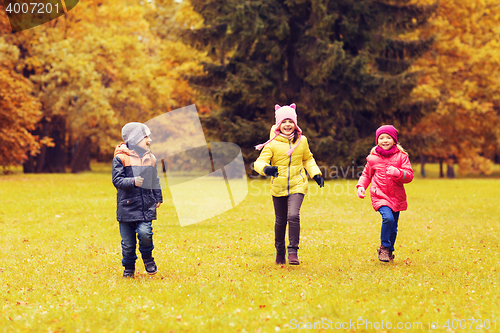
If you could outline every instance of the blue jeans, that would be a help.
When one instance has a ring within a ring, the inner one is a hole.
[[[120,222],[119,224],[121,239],[122,253],[123,257],[122,262],[123,266],[134,266],[137,258],[136,251],[136,234],[139,241],[139,250],[142,256],[147,258],[151,256],[151,253],[154,248],[152,237],[153,236],[152,227],[152,221],[147,222]]]
[[[394,251],[394,245],[396,240],[397,234],[398,223],[400,212],[393,212],[392,209],[387,206],[381,206],[378,211],[382,216],[381,239],[381,245],[385,247],[389,248],[390,251]]]

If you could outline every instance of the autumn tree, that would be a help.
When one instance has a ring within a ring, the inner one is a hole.
[[[41,116],[40,105],[37,100],[32,95],[33,88],[31,82],[20,74],[16,72],[15,67],[19,58],[20,50],[15,46],[8,44],[3,37],[0,37],[0,148],[0,164],[6,172],[6,167],[12,165],[19,165],[28,158],[29,155],[38,153],[40,147],[40,143],[50,144],[50,140],[34,136],[30,131],[34,128]],[[0,36],[10,32],[10,26],[6,16],[0,16]],[[0,7],[0,12],[4,9]]]
[[[111,1],[93,0],[82,2],[66,15],[44,25],[6,37],[10,43],[23,51],[16,68],[33,83],[36,96],[42,105],[43,117],[34,133],[50,136],[54,142],[54,147],[46,147],[35,157],[25,163],[25,172],[63,172],[66,165],[74,172],[89,170],[90,158],[99,154],[109,154],[120,139],[120,127],[128,121],[146,121],[154,116],[192,102],[190,95],[191,91],[184,78],[185,73],[194,74],[201,67],[194,61],[189,61],[190,55],[183,52],[183,45],[173,42],[166,44],[151,31],[150,24],[145,18],[149,10],[148,3],[138,3],[134,1]]]
[[[425,72],[413,93],[416,99],[426,100],[433,99],[439,103],[436,111],[423,118],[412,130],[412,136],[423,143],[419,148],[422,154],[448,163],[448,176],[452,177],[453,164],[457,162],[462,172],[467,173],[471,172],[487,174],[491,173],[494,157],[500,152],[500,78],[497,74],[500,63],[500,35],[498,31],[498,14],[500,10],[500,2],[496,0],[472,1],[462,0],[440,1],[435,15],[429,21],[429,25],[411,35],[415,38],[423,38],[434,35],[436,39],[433,49],[414,63],[413,70]]]
[[[426,103],[414,104],[409,96],[416,84],[417,74],[407,72],[411,62],[431,47],[432,38],[408,41],[397,38],[403,32],[418,28],[434,10],[433,6],[416,6],[404,1],[335,1],[263,0],[242,2],[235,0],[211,1],[191,0],[192,7],[203,19],[203,27],[189,27],[185,34],[191,44],[209,53],[214,62],[204,64],[205,75],[191,78],[193,83],[219,103],[220,111],[204,120],[206,126],[212,129],[212,135],[223,141],[235,142],[243,148],[246,161],[251,162],[259,154],[253,150],[253,146],[267,139],[270,127],[274,120],[274,104],[297,104],[299,124],[311,141],[315,157],[322,165],[340,165],[361,164],[373,142],[373,134],[378,126],[384,123],[391,123],[403,128],[419,120]]]
[[[202,73],[203,69],[201,63],[211,62],[211,59],[207,56],[207,52],[201,51],[183,42],[180,37],[186,28],[199,28],[204,20],[195,12],[188,1],[160,0],[156,0],[147,7],[145,18],[149,23],[151,32],[154,36],[158,38],[158,55],[164,72],[170,79],[170,89],[175,88],[172,92],[172,102],[171,109],[183,107],[192,104],[197,104],[198,111],[203,113],[208,111],[211,105],[210,101],[205,98],[194,89],[187,79],[188,76],[198,75]]]

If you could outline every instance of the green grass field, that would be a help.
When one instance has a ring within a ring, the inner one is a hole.
[[[328,181],[321,191],[312,181],[301,211],[300,266],[274,265],[274,214],[266,180],[251,180],[246,200],[230,211],[201,223],[180,228],[167,191],[154,228],[155,256],[159,273],[152,277],[145,274],[142,262],[138,261],[135,279],[122,279],[120,238],[115,215],[115,190],[112,184],[109,165],[98,165],[92,173],[23,175],[19,173],[0,176],[0,224],[1,228],[0,291],[1,299],[0,332],[279,332],[309,331],[396,332],[428,331],[430,323],[438,322],[438,332],[493,332],[500,329],[499,307],[500,179],[416,179],[406,186],[410,210],[401,213],[395,263],[391,264],[378,262],[375,251],[379,245],[380,215],[373,211],[369,198],[360,201],[355,195],[355,181],[340,180]]]

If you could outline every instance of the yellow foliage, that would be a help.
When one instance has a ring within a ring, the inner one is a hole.
[[[194,92],[187,83],[185,77],[203,71],[197,60],[204,56],[178,41],[163,41],[150,30],[150,23],[144,18],[154,4],[129,0],[89,0],[81,2],[66,15],[46,24],[8,36],[0,49],[3,58],[13,58],[17,71],[26,73],[33,85],[36,98],[41,103],[44,117],[48,120],[57,115],[65,118],[70,139],[74,142],[87,137],[100,144],[101,151],[111,151],[112,147],[120,137],[120,128],[128,121],[146,121],[157,115],[182,106],[193,104]],[[178,19],[193,24],[197,19],[186,4],[182,6]],[[18,59],[19,48],[23,48],[24,56]]]
[[[28,153],[35,154],[40,149],[40,144],[35,137],[28,131],[33,129],[41,116],[40,105],[32,95],[32,86],[31,82],[16,72],[14,68],[20,53],[18,48],[7,43],[4,38],[0,38],[0,146],[0,166],[5,167],[11,165],[20,165],[27,157]]]
[[[491,167],[490,159],[499,152],[500,122],[498,115],[500,108],[500,76],[496,74],[499,70],[500,58],[500,37],[498,23],[498,14],[500,10],[500,0],[471,1],[465,0],[440,1],[437,12],[426,27],[419,30],[418,37],[436,36],[436,41],[432,50],[414,63],[412,70],[427,73],[420,80],[419,85],[413,92],[416,99],[434,98],[439,101],[439,109],[414,128],[414,133],[420,133],[424,135],[437,135],[442,139],[435,141],[440,144],[441,157],[449,157],[454,155],[463,171],[488,173]],[[487,143],[492,138],[496,138],[495,146]],[[431,155],[435,147],[429,147],[428,151]],[[408,34],[407,38],[417,37]]]

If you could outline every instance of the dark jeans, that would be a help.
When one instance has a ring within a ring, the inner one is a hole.
[[[301,205],[304,198],[304,194],[297,193],[282,197],[273,197],[273,201],[276,219],[275,222],[275,246],[278,254],[282,255],[286,254],[285,239],[287,221],[289,224],[289,237],[288,254],[296,254],[299,248],[300,230],[300,218],[299,214]]]
[[[387,206],[381,206],[378,211],[382,216],[381,239],[381,245],[385,247],[389,248],[390,251],[394,251],[394,245],[396,240],[398,228],[398,223],[400,212],[393,212],[392,209]]]
[[[147,258],[151,257],[151,253],[154,248],[152,237],[153,236],[152,227],[152,221],[147,222],[120,222],[119,225],[121,238],[122,252],[123,257],[122,262],[123,266],[134,266],[137,258],[136,251],[136,234],[139,241],[139,250],[143,258]]]

